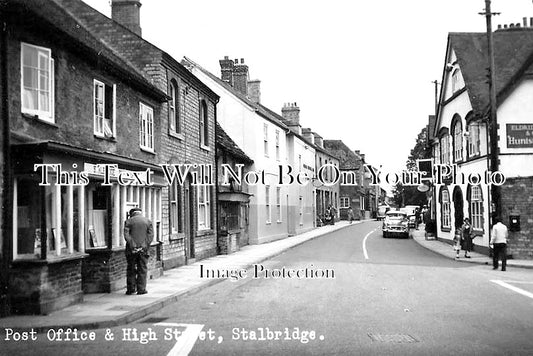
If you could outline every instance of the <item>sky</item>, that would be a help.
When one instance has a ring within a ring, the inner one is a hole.
[[[434,80],[441,81],[448,32],[486,32],[485,17],[477,14],[485,9],[485,0],[368,0],[364,1],[342,0],[181,0],[141,0],[141,24],[143,37],[179,60],[185,55],[220,77],[219,60],[224,57],[244,59],[249,68],[250,79],[261,79],[261,103],[280,114],[283,103],[296,102],[300,109],[300,124],[318,133],[326,139],[341,139],[352,149],[364,153],[367,162],[387,172],[399,172],[405,168],[405,163],[418,134],[427,123],[429,115],[434,114]],[[492,11],[501,13],[493,18],[493,25],[522,22],[523,17],[533,17],[533,2],[529,0],[492,0]],[[83,0],[110,17],[110,0]]]

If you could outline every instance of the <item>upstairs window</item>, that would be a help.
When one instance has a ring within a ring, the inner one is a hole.
[[[54,123],[54,61],[51,56],[51,49],[36,46],[21,42],[21,103],[22,101],[21,112],[37,116],[42,120]]]
[[[454,157],[454,161],[457,162],[462,160],[463,156],[463,145],[462,134],[463,136],[462,129],[462,125],[460,121],[459,120],[454,124],[453,135]]]
[[[171,98],[169,102],[169,118],[170,128],[173,132],[177,133],[181,133],[181,121],[180,123],[181,111],[180,113],[181,104],[180,106],[181,97],[177,83],[174,79],[173,81],[172,79],[170,87],[170,96]]]
[[[275,144],[276,160],[279,161],[280,159],[280,132],[281,131],[277,130],[275,132]]]
[[[449,149],[450,151],[449,142],[449,135],[447,134],[440,139],[440,163],[443,164],[449,164],[450,162],[450,154]]]
[[[115,105],[116,89],[115,85],[111,86],[105,84],[95,79],[93,83],[94,103],[93,113],[94,115],[94,134],[99,137],[109,138],[114,137],[115,129]]]
[[[453,71],[451,80],[452,84],[452,93],[454,93],[463,88],[464,85],[461,73],[459,69],[457,68]]]
[[[141,149],[152,152],[154,152],[154,128],[153,109],[150,107],[140,102],[139,116],[140,134],[140,145]]]
[[[205,100],[201,100],[200,103],[200,119],[199,117],[200,125],[200,145],[203,147],[208,147],[209,143],[209,128],[208,113],[208,109],[207,104]]]
[[[468,153],[469,157],[474,157],[479,155],[480,153],[480,124],[477,122],[471,122],[468,126],[468,134],[469,132],[468,141]]]
[[[268,157],[268,126],[265,122],[263,127],[264,135],[264,140],[263,138],[264,144],[264,155]]]

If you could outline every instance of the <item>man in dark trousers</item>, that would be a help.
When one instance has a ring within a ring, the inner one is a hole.
[[[507,247],[508,230],[506,226],[502,223],[500,218],[496,216],[494,226],[492,227],[490,245],[493,249],[493,269],[497,269],[499,262],[499,257],[501,254],[502,264],[502,271],[506,271]]]
[[[151,221],[142,215],[142,210],[139,208],[132,208],[129,213],[129,218],[125,221],[124,234],[126,242],[126,251],[125,249],[127,264],[127,288],[126,295],[132,295],[136,290],[138,295],[146,294],[147,264],[149,256],[150,245],[153,239],[153,226]]]

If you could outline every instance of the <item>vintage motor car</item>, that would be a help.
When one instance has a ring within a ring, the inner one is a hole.
[[[386,238],[395,235],[407,238],[409,238],[409,219],[407,213],[402,211],[388,211],[385,216],[382,227],[383,233],[383,237]]]

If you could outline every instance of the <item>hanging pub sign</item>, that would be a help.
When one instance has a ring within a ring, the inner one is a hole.
[[[533,124],[506,124],[507,138],[507,148],[529,148],[533,147]]]

